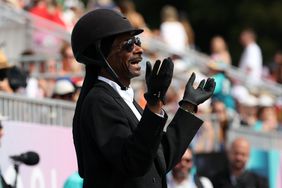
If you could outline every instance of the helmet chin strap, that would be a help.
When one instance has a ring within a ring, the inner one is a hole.
[[[82,55],[79,55],[80,62],[81,61],[86,65],[95,65],[103,63],[104,68],[105,68],[112,78],[113,80],[114,81],[120,86],[122,90],[127,90],[128,88],[121,83],[118,78],[118,76],[115,72],[111,67],[100,50],[98,51],[101,56],[103,59],[103,61],[99,60],[95,60],[87,57],[87,56],[80,54]]]
[[[100,47],[101,41],[99,41],[95,43],[95,47],[96,49],[103,61],[102,60],[105,69],[106,69],[112,78],[113,80],[114,81],[120,86],[122,90],[127,90],[128,88],[121,83],[118,76],[109,64],[108,62],[101,51]]]
[[[111,67],[101,51],[100,46],[100,41],[99,41],[95,43],[95,47],[99,55],[102,59],[103,60],[96,60],[88,57],[82,54],[79,54],[78,52],[77,56],[81,62],[82,62],[86,65],[101,65],[102,62],[102,65],[107,71],[115,82],[120,86],[122,90],[126,90],[129,88],[125,86],[119,81],[119,78],[117,74],[115,72]]]

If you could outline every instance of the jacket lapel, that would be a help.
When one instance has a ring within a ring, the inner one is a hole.
[[[102,81],[98,81],[98,84],[97,82],[96,87],[102,88],[106,90],[106,92],[110,93],[111,95],[120,106],[122,107],[123,111],[124,114],[127,115],[127,116],[129,120],[129,125],[132,131],[137,127],[139,121],[138,120],[133,112],[120,95],[108,84]]]
[[[133,99],[133,103],[136,108],[141,115],[143,114],[143,110],[139,104],[134,100]]]
[[[124,110],[124,114],[127,114],[128,119],[129,117],[130,123],[128,124],[130,124],[132,131],[136,128],[139,122],[139,121],[132,110],[131,109],[121,97],[117,98],[114,99],[120,104],[120,105]]]

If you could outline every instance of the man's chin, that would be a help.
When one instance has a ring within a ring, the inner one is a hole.
[[[234,169],[239,170],[245,169],[243,168],[246,167],[242,164],[236,164],[238,165],[234,165]]]
[[[132,72],[130,77],[133,78],[137,77],[141,75],[141,72],[140,71],[136,72],[138,71],[134,72]]]

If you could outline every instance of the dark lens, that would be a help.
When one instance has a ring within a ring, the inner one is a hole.
[[[130,38],[132,39],[130,39],[127,41],[125,43],[123,47],[127,52],[131,52],[133,50],[134,46],[134,39]]]
[[[140,47],[141,47],[141,41],[139,37],[136,37],[135,40],[135,44]]]
[[[132,51],[134,48],[134,44],[140,47],[141,47],[141,42],[139,37],[134,37],[136,38],[132,38],[125,42],[124,46],[122,47],[128,52],[132,52]]]

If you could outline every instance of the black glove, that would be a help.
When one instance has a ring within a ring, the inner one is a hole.
[[[147,91],[144,95],[144,96],[146,100],[149,105],[153,105],[157,104],[158,100],[161,100],[164,104],[165,102],[165,95],[171,82],[173,74],[173,69],[174,65],[171,59],[169,58],[165,58],[161,64],[161,60],[157,60],[152,71],[152,67],[149,61],[146,62],[146,73],[145,77],[147,86]]]
[[[201,81],[197,88],[198,89],[194,89],[193,84],[195,80],[195,73],[192,73],[192,74],[187,83],[186,86],[183,98],[179,103],[180,106],[182,106],[182,104],[186,102],[195,105],[195,113],[197,110],[197,106],[205,101],[212,96],[213,93],[215,88],[216,84],[213,78],[208,78],[206,82],[205,81],[204,79]]]

